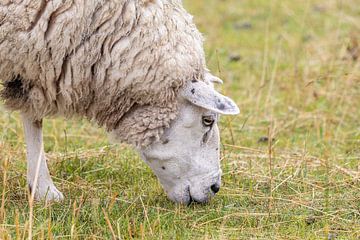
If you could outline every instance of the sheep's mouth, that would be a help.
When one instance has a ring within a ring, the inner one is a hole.
[[[202,202],[197,200],[191,196],[190,187],[190,186],[187,187],[187,191],[189,198],[189,200],[187,206],[190,206],[192,203],[197,204],[201,204]]]
[[[196,204],[200,204],[202,203],[193,198],[191,197],[193,196],[189,195],[189,200],[188,205],[189,207],[192,203]]]

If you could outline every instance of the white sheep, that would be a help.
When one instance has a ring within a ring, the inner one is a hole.
[[[42,139],[42,119],[46,117],[63,116],[68,118],[74,116],[84,117],[106,128],[116,140],[134,145],[158,177],[170,199],[177,202],[188,203],[192,201],[205,202],[219,190],[221,175],[219,160],[219,135],[217,125],[218,114],[237,114],[239,110],[234,102],[213,89],[212,82],[220,81],[207,71],[204,57],[202,37],[193,23],[192,18],[183,8],[180,0],[31,0],[17,1],[5,0],[0,3],[0,77],[3,83],[2,97],[8,109],[20,111],[23,118],[27,148],[28,172],[27,181],[37,200],[60,200],[64,197],[55,187],[48,172]],[[37,170],[39,174],[37,184],[33,187]]]

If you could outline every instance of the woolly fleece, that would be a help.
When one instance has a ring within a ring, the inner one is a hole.
[[[85,117],[117,134],[116,138],[137,146],[146,146],[160,137],[163,131],[177,115],[178,109],[177,94],[186,82],[195,79],[202,80],[206,71],[203,48],[203,38],[192,21],[192,17],[185,11],[180,0],[26,0],[22,1],[6,0],[0,2],[0,78],[4,86],[1,96],[10,110],[18,110],[26,114],[35,121],[52,116],[62,116],[69,117],[76,116]]]

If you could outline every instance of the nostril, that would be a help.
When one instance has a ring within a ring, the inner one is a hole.
[[[220,185],[218,184],[214,184],[210,187],[212,191],[216,194],[218,191],[219,193],[220,187]]]

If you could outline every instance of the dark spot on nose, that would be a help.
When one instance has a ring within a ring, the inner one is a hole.
[[[169,141],[170,140],[166,139],[162,142],[165,146],[165,144],[169,143]]]
[[[215,194],[219,192],[220,188],[220,185],[218,184],[213,184],[211,187],[211,189]]]
[[[194,94],[195,93],[195,89],[193,89],[195,88],[191,89],[191,93]]]
[[[164,171],[166,169],[163,165],[162,168]]]
[[[198,82],[195,78],[194,80],[193,78],[192,83],[194,83]]]

